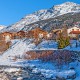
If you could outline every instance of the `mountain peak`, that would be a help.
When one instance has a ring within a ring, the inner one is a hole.
[[[59,5],[54,5],[57,6],[70,6],[68,7],[73,6],[80,6],[80,4],[79,4],[72,2],[66,2]]]
[[[72,2],[66,2],[60,5],[62,5],[73,6],[78,6],[79,4]]]
[[[11,30],[15,29],[19,31],[20,30],[24,28],[24,26],[38,21],[43,20],[44,20],[56,17],[64,14],[71,13],[75,13],[80,12],[80,4],[77,4],[73,2],[65,2],[65,3],[58,5],[56,5],[49,9],[43,9],[35,12],[31,14],[25,16],[25,17],[15,24],[11,25],[11,27],[9,27],[5,30],[9,30],[7,29]],[[26,28],[29,29],[29,27]],[[32,29],[31,27],[30,29]]]
[[[68,4],[66,5],[71,4],[77,4],[73,2],[68,2],[70,1],[63,3],[64,4]]]
[[[73,2],[68,2],[70,1],[57,5],[55,5],[52,7],[56,6],[60,6],[67,5],[67,6],[71,5],[75,6],[76,4],[76,6],[80,4],[78,4]]]

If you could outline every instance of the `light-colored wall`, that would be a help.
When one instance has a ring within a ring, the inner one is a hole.
[[[67,28],[68,36],[72,36],[75,37],[77,35],[73,34],[69,34],[74,28],[74,31],[77,31],[79,29],[80,32],[80,28],[76,27],[73,27],[68,29]]]

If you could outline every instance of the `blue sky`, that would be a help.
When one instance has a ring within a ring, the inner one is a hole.
[[[42,9],[46,9],[50,8],[54,5],[60,4],[68,1],[72,2],[76,2],[76,3],[80,4],[80,0],[0,0],[0,25],[6,25],[7,26],[12,24],[18,21],[23,17],[28,14],[33,13],[35,11]]]

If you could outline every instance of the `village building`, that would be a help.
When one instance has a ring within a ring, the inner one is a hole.
[[[78,27],[73,27],[71,29],[70,27],[67,31],[68,33],[68,37],[69,36],[73,38],[79,37],[78,36],[80,33],[80,28]]]
[[[55,29],[51,31],[52,35],[52,39],[56,40],[59,39],[60,35],[60,34],[62,31],[62,29]]]
[[[3,32],[3,34],[2,32],[0,36],[3,38],[0,40],[3,40],[7,42],[9,42],[12,38],[12,33],[8,32]]]
[[[9,48],[11,44],[12,34],[13,33],[7,32],[2,32],[4,33],[0,33],[0,52],[3,52]]]
[[[63,24],[63,28],[61,29],[55,29],[51,31],[52,35],[52,39],[57,40],[62,36],[63,38],[67,38],[68,37],[67,28],[66,24]]]
[[[44,36],[42,33],[39,33],[39,37],[41,40]]]
[[[12,39],[18,39],[17,34],[17,32],[12,32]]]
[[[17,32],[16,35],[17,38],[24,38],[25,36],[25,32],[21,30],[22,31]]]
[[[31,38],[39,39],[40,38],[46,38],[46,36],[48,33],[48,32],[43,30],[40,28],[36,28],[30,31],[28,31],[28,37]]]
[[[80,31],[76,30],[78,31],[71,31],[70,34],[72,38],[78,38],[76,39],[80,38]]]
[[[0,34],[0,40],[1,42],[4,38],[1,32]]]
[[[65,38],[68,37],[67,27],[66,24],[64,24],[62,29],[62,33],[61,31],[63,37]]]
[[[52,34],[51,32],[47,34],[47,39],[53,39],[53,32]]]

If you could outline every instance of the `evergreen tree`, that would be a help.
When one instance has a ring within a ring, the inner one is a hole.
[[[65,46],[67,46],[71,43],[70,42],[69,40],[70,40],[68,36],[65,41]]]
[[[70,44],[69,39],[68,37],[64,39],[64,37],[60,37],[58,41],[58,48],[60,49],[64,48]]]

